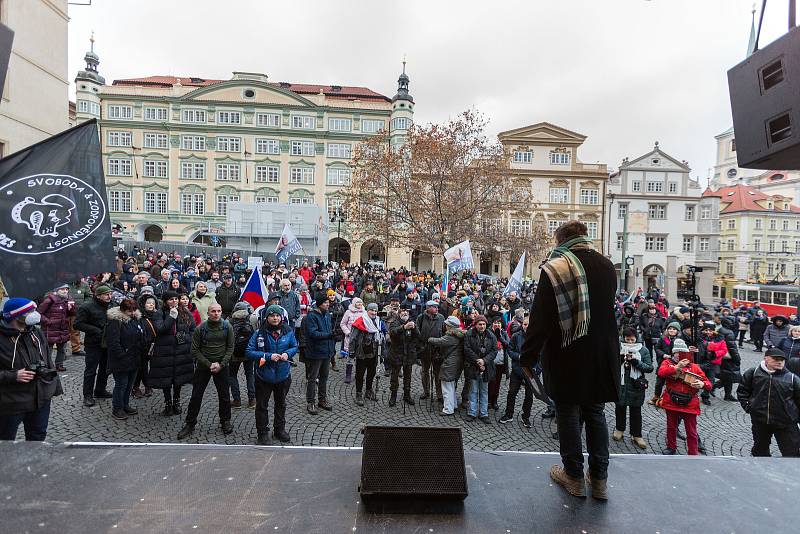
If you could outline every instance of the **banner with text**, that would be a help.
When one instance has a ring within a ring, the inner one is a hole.
[[[299,241],[295,236],[288,223],[285,225],[275,251],[276,256],[278,263],[286,263],[289,257],[302,249],[302,247]]]
[[[448,271],[455,272],[474,269],[474,263],[470,243],[468,239],[452,247],[444,252],[445,259],[448,267]]]

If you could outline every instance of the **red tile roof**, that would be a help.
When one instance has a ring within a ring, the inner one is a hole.
[[[732,186],[722,187],[715,191],[708,189],[703,193],[702,197],[717,197],[721,199],[721,214],[726,214],[747,211],[752,211],[786,213],[800,213],[800,207],[790,203],[789,210],[782,210],[783,203],[778,201],[788,198],[781,195],[768,195],[753,187],[739,184]],[[766,201],[769,200],[775,200],[772,210],[766,207],[758,204],[757,201]]]
[[[391,99],[366,87],[345,86],[310,84],[297,84],[286,82],[268,82],[274,86],[284,88],[298,94],[318,94],[322,92],[328,97],[335,98],[391,101]],[[169,88],[178,84],[191,87],[205,87],[229,80],[206,79],[195,77],[158,76],[149,76],[149,77],[114,80],[112,85],[119,86],[144,86]]]

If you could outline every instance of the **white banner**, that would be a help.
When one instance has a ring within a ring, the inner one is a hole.
[[[299,241],[293,233],[288,223],[285,225],[275,251],[276,256],[278,263],[286,263],[289,257],[302,249],[302,247]]]
[[[521,287],[524,269],[526,253],[524,251],[510,279],[508,284],[505,289],[503,295],[506,296],[512,291],[520,292],[519,291]]]
[[[457,272],[463,270],[469,270],[474,269],[474,263],[470,243],[468,239],[452,247],[443,253],[448,267],[448,271]]]

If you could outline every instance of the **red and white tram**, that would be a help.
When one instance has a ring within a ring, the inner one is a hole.
[[[751,307],[757,301],[770,317],[776,315],[783,315],[787,317],[791,314],[797,314],[798,300],[800,296],[800,288],[795,285],[757,284],[742,284],[733,286],[733,297],[731,301],[735,309],[742,304]]]

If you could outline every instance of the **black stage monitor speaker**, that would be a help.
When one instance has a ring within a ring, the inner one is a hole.
[[[755,52],[744,61],[728,71],[728,77],[738,163],[739,167],[769,170],[800,170],[800,28],[795,27],[782,37],[765,48]]]
[[[394,504],[394,512],[421,512],[419,505],[427,505],[431,511],[444,511],[435,508],[447,503],[461,505],[468,494],[461,429],[457,427],[409,427],[365,426],[364,431],[360,493],[365,505]],[[409,506],[402,510],[396,508]]]

